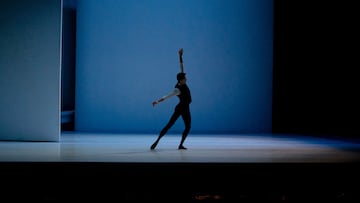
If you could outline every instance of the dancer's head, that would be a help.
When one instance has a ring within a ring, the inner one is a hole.
[[[177,75],[177,79],[179,83],[184,84],[186,83],[186,74],[184,73],[178,73]]]

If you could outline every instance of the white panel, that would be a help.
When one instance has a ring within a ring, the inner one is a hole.
[[[62,0],[1,0],[0,5],[0,95],[0,140],[46,141],[59,141],[60,135],[60,104],[61,50]]]

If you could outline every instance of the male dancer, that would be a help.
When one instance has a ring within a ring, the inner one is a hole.
[[[154,106],[159,103],[175,95],[179,97],[179,102],[176,106],[174,111],[170,119],[165,127],[161,131],[158,137],[155,142],[151,145],[150,150],[154,150],[160,140],[175,123],[177,119],[181,116],[184,122],[185,126],[180,143],[178,147],[179,150],[186,150],[187,148],[183,146],[183,144],[190,130],[191,126],[191,119],[190,110],[189,106],[192,101],[190,91],[186,83],[187,80],[186,75],[183,70],[183,61],[182,57],[183,53],[183,49],[181,48],[178,53],[179,53],[180,65],[180,73],[177,74],[177,83],[173,91],[167,95],[164,96],[159,99],[154,101],[152,104]]]

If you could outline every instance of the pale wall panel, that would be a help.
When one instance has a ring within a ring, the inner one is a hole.
[[[0,3],[0,108],[0,140],[50,141],[58,141],[60,136],[60,106],[61,50],[62,0],[2,0]]]

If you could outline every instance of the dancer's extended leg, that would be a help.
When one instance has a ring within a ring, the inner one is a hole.
[[[175,123],[176,121],[179,117],[181,115],[179,111],[175,110],[169,121],[166,126],[162,129],[158,137],[155,142],[151,145],[150,149],[155,149],[160,140],[167,132]]]

